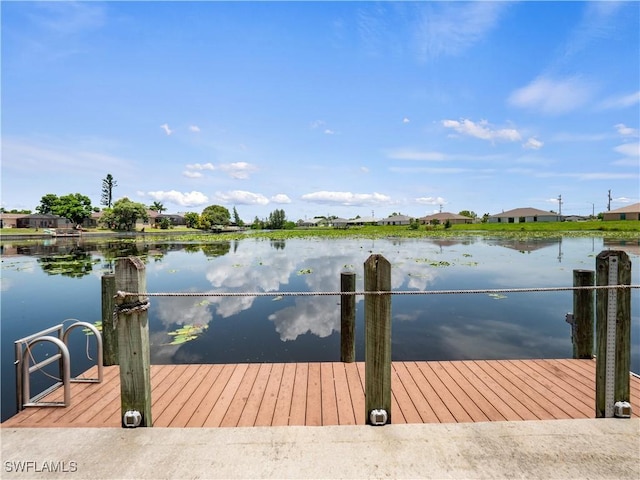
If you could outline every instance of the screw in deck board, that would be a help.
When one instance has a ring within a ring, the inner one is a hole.
[[[152,427],[151,406],[150,353],[148,315],[147,310],[135,310],[130,312],[119,312],[117,319],[118,344],[121,390],[121,420],[127,411],[138,411],[142,416],[140,426]],[[116,265],[116,290],[126,292],[146,292],[145,264],[138,257],[118,258]],[[139,295],[128,295],[123,298],[116,298],[116,306],[132,305],[143,300]]]
[[[341,306],[341,361],[347,363],[355,362],[355,330],[356,302],[355,295],[346,294],[342,294],[340,302]],[[354,272],[341,272],[341,292],[355,292],[356,276]]]
[[[608,366],[614,370],[613,379],[614,402],[623,401],[630,402],[630,373],[631,289],[616,289],[614,297],[616,305],[615,324],[615,361],[613,366]],[[608,289],[599,289],[596,294],[596,417],[606,417],[606,389],[607,367],[606,363],[607,353],[607,323],[610,295]],[[631,262],[625,251],[601,251],[596,260],[596,285],[601,286],[609,285],[609,278],[610,262],[612,258],[617,257],[617,277],[614,281],[616,285],[631,285]]]
[[[391,294],[365,294],[365,305],[364,309],[365,323],[365,420],[367,424],[371,424],[370,414],[372,410],[385,410],[387,414],[387,423],[391,423]],[[391,291],[391,267],[389,261],[379,254],[374,254],[369,257],[364,265],[364,274],[365,292]]]
[[[573,312],[574,318],[573,341],[573,359],[589,359],[593,358],[594,334],[594,290],[589,289],[585,290],[574,290],[573,297]],[[573,270],[573,287],[595,286],[595,271],[589,270]]]

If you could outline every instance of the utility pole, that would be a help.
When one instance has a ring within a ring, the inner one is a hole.
[[[611,199],[611,190],[608,190],[608,198],[607,211],[610,211]]]
[[[443,206],[441,203],[439,206],[439,212],[442,213],[442,210]]]
[[[558,200],[559,208],[558,215],[562,215],[562,199],[561,195],[558,196]]]

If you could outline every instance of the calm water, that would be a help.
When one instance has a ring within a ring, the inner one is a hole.
[[[207,244],[146,243],[134,245],[124,241],[94,243],[71,238],[26,245],[4,241],[2,247],[2,420],[15,413],[14,340],[72,318],[92,323],[100,319],[101,275],[111,271],[115,257],[135,254],[145,258],[148,292],[260,292],[339,291],[341,271],[348,267],[357,273],[356,290],[363,291],[363,264],[372,252],[384,255],[392,263],[392,289],[401,290],[482,289],[571,286],[573,269],[595,269],[595,256],[604,249],[625,249],[633,262],[633,284],[639,284],[639,243],[630,246],[595,238],[581,238],[513,240],[471,236],[441,239],[363,239],[271,241],[253,238]],[[339,361],[340,306],[338,296],[279,297],[202,297],[152,297],[149,311],[152,364],[185,363]],[[570,326],[565,322],[565,313],[572,311],[572,291],[494,295],[485,294],[392,296],[392,356],[394,360],[440,360],[538,358],[571,358]],[[71,338],[72,376],[92,365],[86,354],[94,358],[93,343],[77,330]],[[632,370],[640,371],[640,324],[637,289],[632,294]],[[208,326],[196,339],[179,345],[170,345],[172,332],[185,325]],[[363,297],[357,297],[357,360],[363,360]],[[33,393],[52,382],[44,374],[32,374]],[[50,353],[42,343],[34,351],[39,360]]]

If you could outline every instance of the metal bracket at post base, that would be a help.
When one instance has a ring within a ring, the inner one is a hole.
[[[388,415],[386,410],[382,409],[372,409],[369,416],[370,424],[376,426],[381,426],[386,424],[388,420]]]
[[[614,417],[621,418],[631,418],[632,408],[630,403],[625,401],[619,401],[614,404]]]

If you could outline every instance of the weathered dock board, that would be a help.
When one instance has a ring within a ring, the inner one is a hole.
[[[151,365],[153,427],[217,427],[291,425],[342,425],[365,424],[364,363],[320,363],[189,365]],[[498,360],[491,361],[392,362],[392,401],[393,423],[440,423],[595,418],[595,360]],[[120,427],[120,382],[118,366],[105,367],[103,384],[72,384],[72,403],[68,408],[30,407],[2,423],[2,427]],[[631,377],[631,401],[634,418],[640,413],[640,378]],[[52,393],[47,400],[52,400],[63,393],[59,390]],[[92,368],[84,375],[95,376]]]

